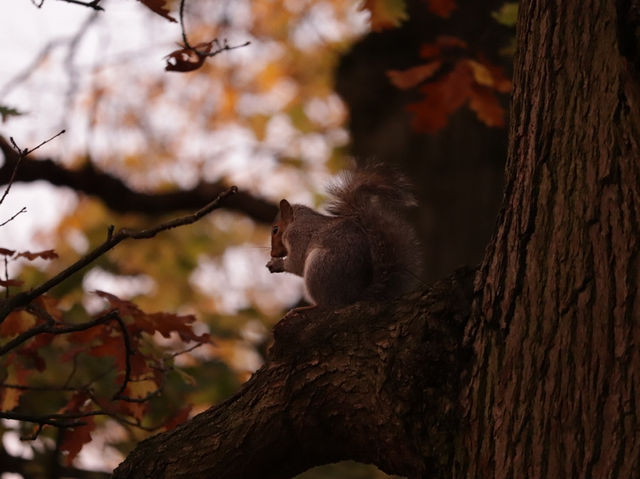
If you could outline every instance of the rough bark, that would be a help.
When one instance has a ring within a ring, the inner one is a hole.
[[[464,397],[470,429],[464,440],[459,463],[465,465],[459,477],[532,478],[585,477],[635,477],[640,469],[640,439],[638,425],[640,409],[640,305],[639,301],[640,119],[637,73],[638,3],[594,0],[581,2],[521,1],[509,155],[505,198],[497,232],[488,249],[477,280],[478,295],[467,337],[477,356]]]
[[[313,310],[285,318],[274,328],[274,341],[266,363],[235,396],[173,430],[143,441],[114,472],[114,479],[135,478],[288,478],[310,467],[347,458],[374,464],[387,472],[414,477],[437,475],[450,468],[454,452],[453,444],[459,415],[457,410],[458,378],[467,358],[459,347],[471,302],[473,270],[460,270],[452,278],[437,283],[422,295],[417,294],[392,303],[360,303],[336,312]]]

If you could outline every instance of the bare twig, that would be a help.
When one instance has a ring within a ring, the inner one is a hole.
[[[65,132],[65,130],[61,130],[61,131],[53,136],[46,140],[45,140],[35,147],[31,149],[21,149],[16,143],[12,136],[10,139],[11,143],[18,154],[18,158],[14,167],[10,178],[6,188],[0,200],[1,205],[8,194],[15,179],[16,174],[22,160],[26,157],[31,153],[35,151],[45,144],[51,141]]]
[[[11,217],[2,223],[1,222],[0,227],[4,226],[15,219],[18,216],[23,213],[25,213],[27,212],[27,208],[26,207],[22,207],[20,210]]]
[[[95,10],[99,10],[104,11],[104,9],[100,5],[101,0],[93,0],[90,2],[82,2],[79,0],[57,0],[60,2],[72,3],[75,5],[80,5],[84,7],[92,8]],[[42,3],[44,3],[44,0],[42,0]]]
[[[184,19],[184,10],[185,0],[180,0],[179,17],[183,42],[185,49],[191,50],[199,57],[213,57],[224,51],[236,49],[248,46],[252,42],[248,41],[239,45],[231,46],[227,43],[227,39],[223,39],[222,45],[216,37],[211,43],[216,45],[216,49],[212,51],[201,51],[190,44],[187,37]]]
[[[0,323],[2,323],[9,313],[18,307],[24,307],[43,294],[89,264],[126,239],[141,239],[152,238],[160,232],[185,225],[192,224],[219,207],[221,201],[237,192],[237,187],[233,186],[218,195],[214,200],[193,214],[178,218],[161,224],[153,228],[137,231],[124,228],[113,234],[113,225],[109,229],[107,238],[104,242],[82,258],[39,286],[28,292],[19,293],[0,304]]]

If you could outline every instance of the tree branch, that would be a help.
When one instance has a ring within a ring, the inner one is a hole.
[[[79,260],[40,285],[28,292],[21,292],[0,303],[0,324],[10,312],[18,308],[26,306],[39,296],[56,286],[75,273],[91,263],[121,242],[127,239],[145,239],[153,237],[159,232],[195,222],[213,210],[218,208],[221,201],[237,192],[237,188],[233,186],[218,195],[215,199],[195,213],[163,223],[153,228],[137,231],[124,228],[113,234],[113,226],[109,227],[107,238],[104,242]]]
[[[40,159],[24,158],[15,177],[15,182],[28,182],[43,180],[57,186],[66,186],[78,192],[99,198],[107,207],[116,212],[127,212],[154,215],[173,213],[195,209],[228,188],[228,185],[221,183],[201,183],[191,190],[182,190],[165,193],[152,194],[134,191],[120,179],[97,169],[89,163],[80,169],[72,170],[66,169],[51,159]],[[270,224],[277,213],[277,206],[263,199],[255,197],[245,192],[239,192],[225,202],[225,208],[242,213],[261,223]],[[5,162],[0,168],[0,184],[7,184],[19,157],[8,142],[0,135],[0,149],[5,157]]]
[[[421,296],[414,295],[392,303],[361,303],[333,312],[314,310],[285,316],[274,328],[274,342],[265,364],[233,397],[186,422],[174,430],[144,440],[114,472],[113,479],[214,477],[218,479],[233,478],[285,479],[316,465],[347,459],[375,464],[386,472],[414,477],[432,477],[452,464],[458,420],[456,405],[460,377],[469,357],[462,345],[462,334],[472,300],[474,271],[466,269],[434,285]]]

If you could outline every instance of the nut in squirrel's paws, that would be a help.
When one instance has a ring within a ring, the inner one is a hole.
[[[266,266],[269,270],[272,273],[283,272],[285,271],[284,266],[284,258],[280,257],[271,257],[270,261],[266,264]]]

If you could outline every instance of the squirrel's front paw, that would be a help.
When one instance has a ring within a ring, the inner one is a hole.
[[[266,266],[269,270],[272,273],[283,272],[285,271],[284,266],[284,258],[280,257],[272,257],[268,263],[267,262]]]

